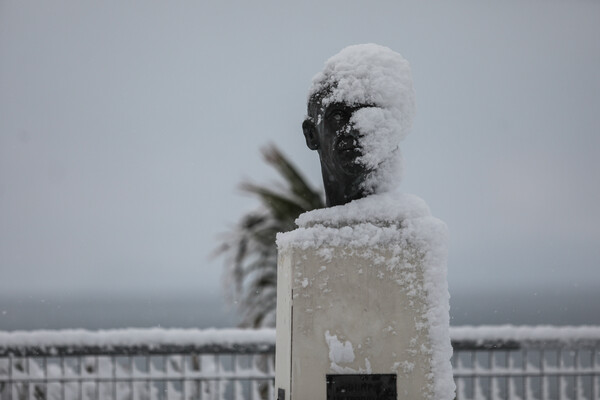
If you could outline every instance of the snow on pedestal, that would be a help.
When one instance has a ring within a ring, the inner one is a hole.
[[[452,351],[449,335],[449,299],[446,277],[446,228],[444,223],[432,217],[426,204],[415,196],[403,194],[383,194],[370,196],[341,206],[308,212],[297,218],[298,229],[278,235],[277,242],[279,250],[276,363],[276,389],[285,389],[285,400],[327,399],[326,374],[396,374],[398,399],[454,399],[454,386],[450,361]]]

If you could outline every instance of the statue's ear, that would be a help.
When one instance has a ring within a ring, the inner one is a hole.
[[[319,148],[319,144],[317,132],[314,122],[307,118],[302,125],[303,132],[306,140],[307,146],[312,150],[316,150]]]

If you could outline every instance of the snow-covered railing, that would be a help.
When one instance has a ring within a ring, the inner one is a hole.
[[[103,355],[157,355],[199,353],[197,354],[224,353],[239,354],[274,353],[275,331],[271,329],[167,329],[159,328],[137,329],[128,329],[90,331],[86,330],[51,330],[0,332],[0,357],[9,355],[34,357],[38,356]]]
[[[94,332],[84,330],[0,332],[0,400],[43,399],[124,399],[272,399],[274,379],[274,352],[275,330],[211,329],[207,330],[149,329],[126,329]]]
[[[525,327],[503,326],[483,326],[479,327],[455,327],[451,329],[454,352],[452,361],[454,378],[457,385],[457,399],[591,399],[600,400],[600,327],[583,326],[577,327],[553,327],[547,326]]]
[[[274,358],[275,330],[212,329],[208,330],[128,329],[92,332],[80,330],[0,332],[0,400],[37,399],[273,399]],[[533,327],[490,326],[486,327],[451,327],[451,338],[454,349],[453,364],[458,399],[600,399],[600,327]]]

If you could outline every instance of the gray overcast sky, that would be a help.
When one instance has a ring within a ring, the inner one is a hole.
[[[321,185],[317,155],[306,148],[300,129],[309,82],[327,58],[349,44],[373,42],[391,47],[411,61],[417,96],[417,116],[414,129],[403,143],[406,175],[401,190],[423,196],[436,216],[448,223],[451,234],[449,277],[451,291],[472,287],[495,289],[553,286],[576,292],[578,287],[600,287],[600,158],[600,3],[596,1],[523,1],[493,2],[347,2],[156,2],[0,1],[0,293],[92,293],[96,294],[205,292],[218,295],[222,261],[208,258],[220,234],[257,203],[235,190],[243,177],[266,183],[277,178],[262,161],[258,149],[270,141],[281,147],[316,185]]]

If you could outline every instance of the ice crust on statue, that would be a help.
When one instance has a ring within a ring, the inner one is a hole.
[[[415,347],[412,351],[432,356],[431,387],[423,388],[427,393],[426,398],[440,400],[453,398],[455,389],[450,362],[452,350],[449,338],[449,294],[447,284],[447,227],[442,221],[432,216],[426,203],[415,195],[396,193],[385,193],[370,196],[339,206],[311,211],[301,215],[296,221],[299,228],[293,231],[277,234],[277,244],[281,252],[287,248],[314,249],[324,262],[330,261],[335,248],[346,254],[370,260],[372,265],[379,265],[384,261],[388,275],[387,279],[396,279],[399,289],[407,292],[420,316],[417,328],[429,337],[428,345]],[[410,373],[410,359],[403,366],[401,362],[396,366],[398,373]],[[392,252],[392,257],[386,260],[380,258],[378,249]],[[421,298],[426,298],[424,307],[419,306]],[[423,272],[422,283],[418,279],[419,270]],[[328,288],[323,286],[323,296],[327,295]]]
[[[323,70],[314,77],[309,93],[309,100],[314,95],[324,91],[328,93],[321,100],[323,107],[333,103],[343,103],[349,105],[373,105],[356,111],[352,117],[351,122],[361,133],[359,143],[363,150],[363,155],[356,160],[372,170],[363,184],[366,193],[381,193],[392,190],[399,184],[401,176],[401,157],[399,147],[400,141],[404,139],[411,129],[415,106],[414,91],[409,63],[399,54],[386,47],[374,44],[361,44],[347,47],[327,61]]]

